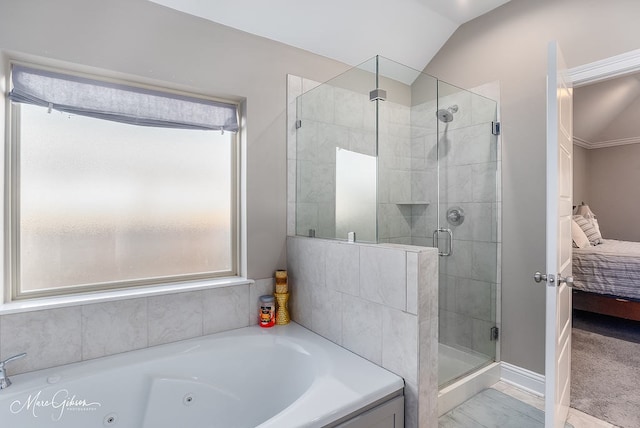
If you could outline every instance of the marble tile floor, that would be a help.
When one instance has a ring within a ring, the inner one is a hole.
[[[521,402],[517,403],[508,399],[504,401],[505,397],[490,390],[482,391],[486,393],[477,401],[466,407],[463,413],[458,413],[456,418],[452,418],[452,412],[442,416],[439,420],[439,428],[456,428],[507,427],[511,426],[520,428],[529,427],[544,427],[540,412],[530,411],[536,409],[542,411],[544,407],[544,401],[542,397],[520,389],[507,383],[501,381],[493,385],[493,389]],[[567,425],[576,428],[616,428],[616,426],[598,419],[572,408],[569,412]],[[520,408],[512,414],[513,408],[523,403],[535,408],[528,410]],[[492,408],[491,415],[488,419],[490,423],[485,423],[488,416],[486,409],[489,404]],[[461,406],[451,411],[454,412]]]

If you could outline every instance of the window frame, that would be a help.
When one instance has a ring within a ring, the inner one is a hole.
[[[4,234],[5,303],[24,301],[41,298],[60,297],[108,291],[129,290],[179,284],[192,285],[205,280],[220,280],[240,278],[243,264],[241,240],[243,236],[241,217],[243,209],[242,204],[241,175],[243,162],[241,158],[242,134],[242,106],[240,101],[195,93],[175,88],[162,81],[162,85],[146,83],[140,79],[130,76],[111,77],[112,73],[102,70],[87,73],[78,71],[72,68],[52,67],[42,64],[9,59],[7,63],[5,101],[5,170],[4,174],[5,186]],[[20,103],[11,102],[8,95],[11,88],[11,71],[13,64],[112,83],[120,84],[198,99],[227,103],[235,106],[239,128],[237,132],[223,131],[232,134],[230,164],[231,185],[230,216],[230,242],[231,264],[230,270],[224,271],[163,276],[129,280],[83,284],[25,292],[20,288],[20,107]]]

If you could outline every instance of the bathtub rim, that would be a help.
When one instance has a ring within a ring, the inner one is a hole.
[[[194,348],[201,348],[203,342],[212,344],[221,339],[231,339],[260,336],[264,336],[276,342],[280,336],[290,343],[301,338],[318,347],[332,357],[336,353],[342,357],[337,360],[338,364],[331,358],[331,375],[348,372],[351,367],[339,367],[341,362],[358,362],[366,373],[373,371],[381,376],[371,376],[367,378],[383,378],[387,384],[381,387],[380,379],[372,379],[376,389],[372,392],[363,387],[364,383],[356,385],[348,384],[355,387],[356,397],[327,413],[322,414],[307,422],[309,427],[333,427],[398,396],[404,396],[404,380],[399,376],[330,341],[305,327],[292,322],[290,325],[264,329],[256,325],[198,337],[102,357],[34,371],[12,376],[14,384],[0,395],[0,402],[8,402],[36,390],[53,387],[94,375],[103,371],[116,370],[123,364],[137,364],[143,361],[148,361],[149,357],[162,358],[171,357],[177,353],[186,352]],[[316,407],[315,396],[299,405],[301,400],[313,386],[313,381],[311,387],[296,400],[258,426],[263,427],[280,426],[280,419],[286,416],[298,417],[307,410]],[[47,380],[60,376],[60,381],[52,384]],[[299,406],[293,411],[289,411],[293,405]],[[327,393],[326,388],[319,393]],[[353,378],[346,377],[352,383]],[[327,407],[324,403],[319,408]]]

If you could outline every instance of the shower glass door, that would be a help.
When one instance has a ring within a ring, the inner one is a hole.
[[[376,57],[298,96],[296,113],[295,200],[296,234],[321,238],[422,246],[437,246],[442,254],[439,258],[439,384],[443,386],[495,360],[497,356],[498,299],[500,283],[498,257],[500,246],[499,218],[501,205],[498,179],[501,161],[497,138],[492,132],[492,123],[496,121],[497,103],[493,100],[439,81],[434,77],[382,57]]]
[[[500,205],[497,179],[500,158],[496,137],[493,133],[492,123],[496,121],[497,106],[495,101],[439,81],[436,117],[437,127],[437,213],[436,244],[441,254],[439,261],[439,383],[441,387],[495,360],[498,334],[496,319],[498,283],[499,219]]]

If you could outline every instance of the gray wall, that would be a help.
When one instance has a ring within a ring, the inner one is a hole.
[[[255,323],[257,296],[271,291],[274,270],[285,266],[286,236],[286,97],[286,74],[293,73],[324,81],[345,70],[347,66],[307,52],[183,14],[143,0],[63,0],[52,2],[45,0],[3,1],[0,5],[0,51],[10,57],[14,51],[22,55],[48,58],[54,63],[73,63],[83,67],[95,67],[113,74],[133,75],[138,80],[208,95],[231,98],[242,102],[245,113],[248,260],[247,277],[262,279],[252,286],[245,285],[209,290],[5,315],[0,316],[0,359],[25,351],[30,355],[14,365],[14,374],[97,357],[243,326]],[[233,316],[211,316],[217,307],[227,307]],[[4,120],[0,120],[0,135],[4,135]],[[40,335],[31,335],[27,331],[41,331]],[[120,321],[105,323],[105,319]]]
[[[246,100],[248,276],[254,278],[271,278],[274,270],[285,266],[286,210],[286,138],[285,133],[286,73],[295,73],[323,82],[348,68],[344,65],[317,55],[194,17],[142,0],[64,0],[53,2],[42,0],[5,1],[1,3],[0,24],[0,50],[15,51],[133,75],[204,94]]]
[[[638,189],[638,183],[640,183],[640,143],[605,148],[588,150],[588,156],[589,174],[586,182],[589,190],[589,199],[585,201],[590,207],[598,219],[599,225],[604,238],[632,241],[640,241],[640,228],[637,221],[640,210],[640,193]]]
[[[574,144],[573,151],[573,205],[576,206],[583,202],[587,204],[591,203],[588,181],[589,173],[589,158],[590,150],[581,147]]]
[[[569,68],[637,49],[640,30],[636,22],[640,12],[640,3],[635,0],[616,0],[604,2],[597,0],[513,0],[507,4],[460,27],[424,70],[428,73],[462,87],[474,87],[487,82],[500,80],[503,141],[503,215],[502,360],[539,373],[544,373],[544,330],[545,311],[544,288],[531,280],[532,273],[545,267],[545,170],[546,52],[549,39],[559,41]]]

